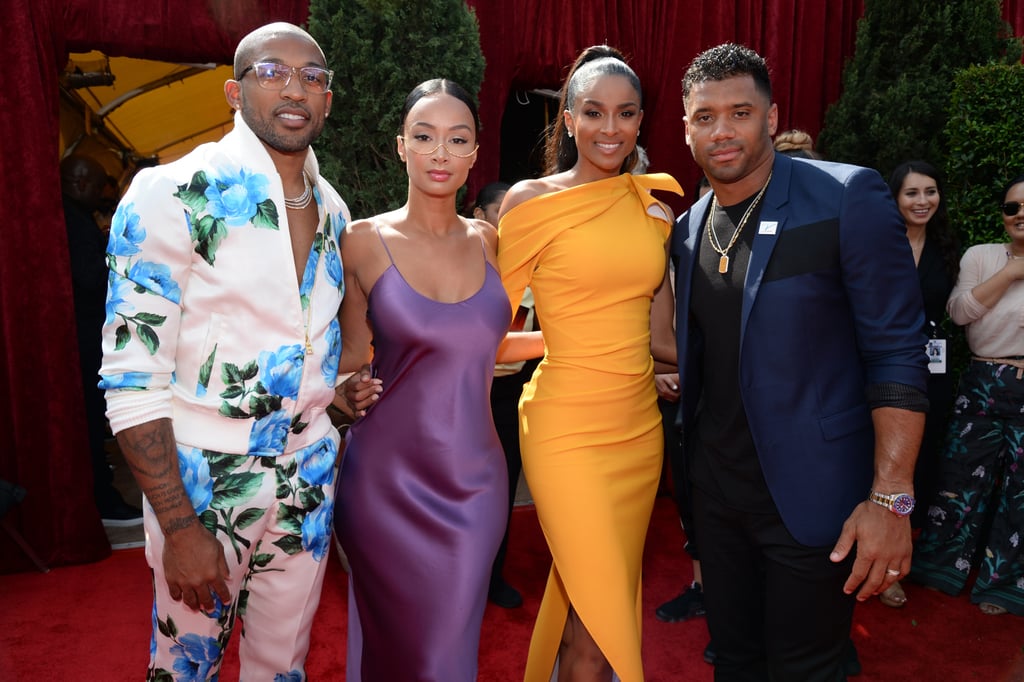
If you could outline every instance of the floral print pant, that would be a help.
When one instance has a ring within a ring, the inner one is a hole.
[[[1021,534],[1024,529],[1024,372],[1006,364],[973,360],[961,378],[959,393],[955,403],[944,454],[939,460],[938,493],[928,507],[926,524],[915,546],[911,576],[916,581],[954,596],[965,587],[971,568],[977,567],[978,574],[970,596],[973,603],[986,602],[1000,606],[1017,615],[1024,615],[1024,552],[1021,547]]]
[[[244,621],[240,646],[240,680],[287,682],[302,682],[312,620],[317,608],[330,545],[338,439],[336,431],[329,436],[297,452],[275,457],[230,455],[178,445],[180,472],[200,520],[222,543],[230,574],[231,603],[220,603],[213,613],[190,610],[184,603],[171,600],[163,571],[163,534],[148,501],[144,506],[147,560],[153,572],[154,604],[148,680],[184,682],[217,680],[222,658],[238,616]]]

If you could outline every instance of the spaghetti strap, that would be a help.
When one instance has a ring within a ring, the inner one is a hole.
[[[381,233],[379,224],[374,223],[374,228],[381,242],[383,247],[387,254],[390,262],[392,266],[396,266],[392,255]]]
[[[481,231],[474,226],[470,226],[472,230],[476,233],[480,242],[481,249],[484,260],[485,266],[489,263],[487,256],[487,248],[486,241]]]

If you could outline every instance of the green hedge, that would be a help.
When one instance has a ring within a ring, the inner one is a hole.
[[[950,98],[948,121],[944,133],[949,150],[946,162],[947,187],[951,224],[958,229],[964,247],[980,243],[1003,242],[1006,236],[998,206],[1003,188],[1008,181],[1024,172],[1024,119],[1021,115],[1021,103],[1024,99],[1024,64],[1000,65],[970,67],[956,73]]]
[[[322,174],[334,185],[348,204],[354,218],[368,217],[403,205],[407,192],[407,177],[395,151],[400,112],[406,95],[416,84],[439,76],[456,81],[472,93],[478,93],[485,67],[479,39],[479,28],[474,12],[461,0],[311,0],[308,30],[318,40],[335,74],[333,106],[323,133],[316,146]]]
[[[828,159],[876,168],[885,176],[902,161],[919,158],[940,165],[946,151],[941,136],[945,123],[950,84],[956,71],[974,64],[1019,63],[1022,45],[1002,19],[999,0],[865,0],[864,14],[858,22],[855,51],[843,70],[843,93],[829,109],[817,145]]]

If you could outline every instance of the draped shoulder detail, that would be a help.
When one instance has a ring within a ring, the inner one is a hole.
[[[665,190],[683,196],[682,186],[669,174],[657,173],[645,175],[622,174],[614,177],[536,196],[509,210],[500,220],[498,256],[499,269],[506,284],[514,312],[538,256],[560,233],[591,221],[608,211],[619,202],[628,201],[639,202],[649,216],[663,223],[666,237],[671,228],[671,222],[663,205],[650,194],[650,190]]]
[[[678,182],[671,175],[663,173],[640,175],[628,175],[636,189],[646,191],[637,193],[643,203],[647,214],[668,223],[670,227],[672,222],[662,203],[650,194],[650,190],[659,190],[668,191],[683,197],[684,193]]]

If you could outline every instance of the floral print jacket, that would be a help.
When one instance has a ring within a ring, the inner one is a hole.
[[[320,221],[300,286],[296,278],[281,181],[263,145],[236,112],[234,130],[216,143],[204,144],[178,161],[139,172],[121,201],[113,218],[107,252],[109,275],[100,387],[105,389],[111,426],[114,432],[162,417],[172,417],[176,440],[190,446],[224,453],[272,456],[294,451],[325,437],[333,427],[325,410],[333,396],[341,350],[341,336],[337,316],[344,289],[338,237],[350,216],[346,204],[319,174],[316,158],[310,149],[304,170],[313,181]]]

